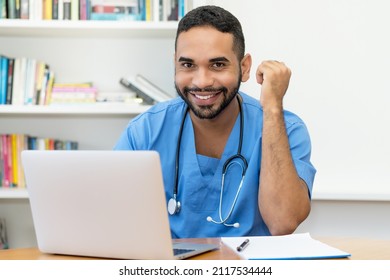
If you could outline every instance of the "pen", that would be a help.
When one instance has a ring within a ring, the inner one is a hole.
[[[248,245],[250,241],[249,239],[246,239],[242,244],[237,247],[237,251],[240,252],[244,250]]]

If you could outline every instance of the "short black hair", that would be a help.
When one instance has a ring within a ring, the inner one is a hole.
[[[225,33],[229,33],[233,35],[233,50],[237,55],[239,61],[241,61],[245,54],[245,41],[241,25],[238,19],[232,14],[228,11],[220,7],[216,6],[208,5],[210,6],[201,6],[190,11],[179,21],[175,42],[175,51],[177,47],[177,40],[181,32],[185,32],[195,27],[205,26],[209,26],[214,28],[221,32]]]

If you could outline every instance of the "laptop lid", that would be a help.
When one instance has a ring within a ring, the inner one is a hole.
[[[50,253],[126,259],[166,259],[183,258],[216,248],[207,244],[194,244],[200,247],[200,252],[191,247],[186,254],[178,257],[174,257],[168,217],[159,154],[153,151],[50,151],[24,150],[21,155],[39,249],[43,252]]]

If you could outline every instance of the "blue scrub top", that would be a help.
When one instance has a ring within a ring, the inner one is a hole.
[[[206,220],[209,215],[216,221],[220,221],[219,208],[221,190],[222,168],[227,159],[237,153],[240,128],[240,117],[238,117],[227,142],[221,159],[215,159],[196,155],[193,126],[189,114],[186,114],[180,149],[178,199],[181,203],[181,210],[177,215],[169,216],[172,238],[179,238],[266,235],[271,235],[259,212],[258,203],[259,176],[260,172],[263,112],[258,100],[240,92],[243,99],[242,105],[244,118],[244,127],[242,148],[241,152],[248,162],[248,167],[244,181],[232,214],[226,222],[230,225],[237,222],[241,225],[237,228],[213,223]],[[187,107],[184,101],[179,97],[166,102],[159,103],[146,112],[139,115],[130,122],[115,146],[115,150],[155,150],[159,152],[161,160],[165,190],[167,202],[173,196],[176,152],[181,121],[186,112]],[[311,196],[313,182],[316,171],[310,161],[311,146],[310,139],[306,126],[300,118],[288,111],[284,111],[285,123],[293,159],[298,174],[306,183],[308,187],[308,195]],[[222,219],[226,217],[231,207],[241,179],[242,170],[239,162],[229,168],[225,177],[222,200]]]

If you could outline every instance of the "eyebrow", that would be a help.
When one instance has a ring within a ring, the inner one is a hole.
[[[225,57],[217,57],[212,59],[208,60],[211,62],[229,62],[229,60]]]
[[[213,58],[208,61],[210,62],[229,62],[229,60],[225,57],[215,57],[217,58]],[[185,57],[181,57],[177,60],[180,62],[189,62],[193,63],[194,61],[193,59]]]
[[[194,60],[190,58],[182,57],[181,57],[177,60],[180,62],[192,62],[190,63],[194,62]]]

